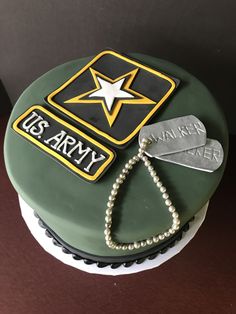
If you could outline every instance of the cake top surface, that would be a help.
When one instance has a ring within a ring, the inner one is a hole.
[[[147,94],[143,91],[139,91],[137,96],[132,92],[132,88],[137,91],[138,87],[143,85],[141,81],[135,88],[128,82],[134,74],[132,66],[128,76],[122,75],[121,66],[111,81],[111,74],[104,76],[102,64],[90,74],[96,77],[101,92],[92,85],[88,95],[83,95],[82,114],[87,114],[84,108],[88,108],[90,95],[104,97],[101,90],[109,85],[113,92],[105,101],[103,107],[96,106],[96,110],[100,110],[99,114],[103,113],[103,125],[107,123],[103,130],[103,134],[96,133],[91,127],[82,123],[78,126],[72,115],[77,115],[77,110],[67,115],[68,106],[63,104],[69,100],[78,104],[81,97],[65,89],[61,89],[72,77],[76,79],[81,77],[78,73],[91,62],[94,58],[85,58],[72,61],[59,66],[45,74],[29,86],[21,96],[13,109],[6,132],[5,145],[5,157],[8,174],[16,190],[23,198],[39,215],[45,223],[67,243],[80,250],[99,256],[120,256],[128,253],[109,249],[104,240],[104,220],[107,200],[114,181],[126,163],[138,150],[138,142],[137,135],[140,129],[129,139],[130,130],[124,130],[124,123],[119,126],[123,131],[108,133],[109,127],[115,123],[121,118],[118,103],[115,110],[111,110],[117,95],[133,98],[137,97],[142,101]],[[225,154],[224,162],[221,167],[212,173],[195,170],[152,158],[152,163],[163,183],[167,188],[173,202],[181,218],[181,226],[192,218],[197,211],[201,209],[213,194],[219,183],[223,174],[228,150],[227,128],[224,117],[215,100],[202,83],[186,71],[175,65],[163,60],[139,54],[129,54],[138,62],[158,73],[167,73],[169,80],[165,80],[165,94],[181,81],[179,87],[153,113],[145,123],[149,124],[187,115],[194,115],[204,123],[207,131],[207,137],[218,140],[222,144]],[[100,144],[101,153],[116,157],[109,165],[109,169],[104,166],[105,171],[96,183],[91,183],[76,175],[53,156],[50,156],[21,136],[12,127],[14,122],[32,106],[36,106],[45,113],[58,117],[57,123],[63,121],[81,132],[80,137],[84,134],[95,141],[94,145]],[[124,242],[140,240],[163,230],[170,224],[170,218],[165,208],[161,195],[157,190],[147,172],[146,168],[139,164],[126,180],[117,199],[114,215],[114,233],[117,239]],[[125,91],[117,88],[123,84],[125,79],[127,83]],[[155,104],[151,104],[153,97],[149,97],[150,104],[154,108],[159,101],[155,99]],[[130,121],[130,115],[126,114],[126,121]],[[87,119],[86,115],[80,116],[82,120]],[[134,253],[141,252],[145,249],[141,248]],[[101,131],[101,125],[95,126]],[[117,142],[121,142],[121,150]]]

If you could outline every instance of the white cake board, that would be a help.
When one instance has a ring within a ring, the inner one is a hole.
[[[66,264],[81,270],[92,274],[111,275],[122,275],[140,272],[146,270],[154,268],[159,266],[180,252],[191,240],[195,235],[202,224],[205,218],[209,202],[207,202],[201,210],[195,215],[195,219],[190,223],[190,229],[185,233],[183,233],[183,237],[180,241],[176,243],[174,247],[168,249],[166,253],[162,254],[158,254],[156,258],[152,260],[146,259],[143,263],[139,264],[134,263],[133,265],[127,268],[122,265],[116,269],[113,269],[109,266],[102,268],[97,267],[96,264],[87,265],[81,260],[74,260],[71,254],[64,253],[60,247],[54,245],[51,238],[47,237],[45,233],[45,229],[39,226],[38,221],[34,214],[34,210],[19,196],[19,201],[21,209],[22,217],[24,218],[25,222],[33,236],[44,249],[46,251],[62,262]]]

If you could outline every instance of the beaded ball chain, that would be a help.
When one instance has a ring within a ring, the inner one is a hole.
[[[120,174],[115,181],[112,188],[110,195],[108,199],[105,220],[105,231],[104,229],[105,239],[106,243],[109,248],[119,250],[132,250],[158,243],[158,242],[163,240],[169,237],[173,234],[179,229],[180,225],[179,215],[176,211],[175,207],[173,206],[166,189],[163,185],[159,178],[150,161],[146,155],[145,156],[145,151],[148,145],[149,145],[153,142],[149,139],[144,138],[141,142],[138,154],[133,156],[125,165]],[[172,216],[172,226],[162,233],[157,234],[149,238],[139,241],[128,243],[121,243],[115,242],[112,238],[112,233],[111,229],[112,225],[112,214],[118,192],[121,186],[124,182],[135,164],[139,162],[139,161],[143,161],[144,165],[146,166],[153,181],[156,186],[160,191],[162,193],[162,197],[168,210]]]

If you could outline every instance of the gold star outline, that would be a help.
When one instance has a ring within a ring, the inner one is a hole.
[[[97,71],[90,67],[90,71],[93,77],[96,87],[96,88],[87,92],[77,96],[65,101],[64,103],[96,103],[101,104],[107,119],[110,127],[113,125],[120,111],[123,104],[132,104],[136,105],[141,104],[145,104],[145,105],[149,104],[151,105],[156,104],[156,102],[130,88],[134,80],[139,69],[137,68],[115,79],[114,80]],[[93,93],[97,91],[101,88],[99,83],[97,77],[101,77],[101,78],[106,80],[111,83],[115,83],[121,79],[125,78],[122,88],[122,90],[126,91],[139,98],[118,99],[114,105],[114,109],[110,112],[109,112],[105,103],[103,99],[83,99]]]

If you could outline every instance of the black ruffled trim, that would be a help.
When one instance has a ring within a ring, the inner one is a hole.
[[[188,222],[171,238],[167,241],[165,246],[163,248],[163,244],[156,247],[152,248],[152,253],[147,252],[141,253],[145,256],[138,258],[134,258],[132,261],[132,256],[130,256],[129,261],[115,262],[111,262],[99,261],[99,256],[91,256],[91,258],[87,258],[83,256],[81,256],[80,252],[72,252],[71,248],[66,247],[65,243],[61,244],[59,240],[55,238],[55,235],[45,223],[41,219],[34,211],[34,214],[38,221],[39,226],[45,229],[45,235],[50,238],[51,238],[54,245],[60,247],[65,254],[71,254],[74,260],[82,260],[86,265],[90,265],[95,264],[99,268],[103,268],[109,266],[114,270],[122,265],[127,268],[133,265],[134,263],[139,264],[143,263],[146,259],[151,260],[155,259],[158,254],[163,254],[167,252],[169,248],[172,248],[176,243],[182,239],[183,234],[189,230],[189,224],[194,218],[194,217]],[[90,255],[86,253],[87,257]]]

